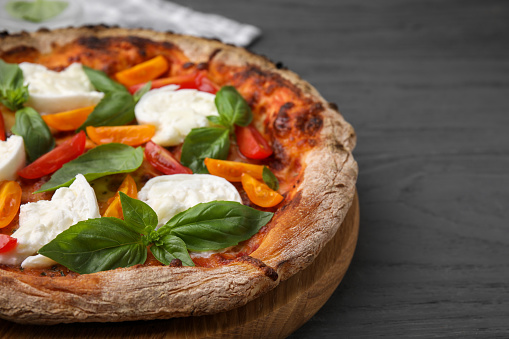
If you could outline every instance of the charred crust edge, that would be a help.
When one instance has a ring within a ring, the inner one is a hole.
[[[273,267],[268,266],[262,261],[256,258],[250,257],[252,256],[246,255],[248,256],[243,256],[237,259],[236,261],[248,264],[256,268],[264,273],[264,275],[271,279],[271,280],[276,281],[278,280],[278,274],[275,269],[271,268]]]

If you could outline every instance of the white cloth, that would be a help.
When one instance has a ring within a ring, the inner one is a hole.
[[[85,1],[69,0],[70,4],[62,14],[50,20],[40,23],[33,23],[10,18],[5,11],[1,11],[0,29],[6,29],[12,32],[22,30],[32,31],[42,27],[55,28],[62,27],[97,24],[118,25],[122,27],[137,28],[147,28],[162,31],[168,31],[210,38],[215,38],[227,43],[242,46],[247,46],[261,34],[261,30],[254,26],[240,23],[216,14],[209,14],[195,11],[187,7],[163,0],[89,0]],[[6,1],[0,1],[2,4]]]

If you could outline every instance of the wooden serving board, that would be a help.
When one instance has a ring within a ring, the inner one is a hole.
[[[277,288],[241,307],[227,312],[206,316],[148,321],[113,323],[82,323],[47,326],[31,325],[22,325],[0,319],[0,338],[16,339],[27,338],[141,338],[145,339],[168,338],[284,338],[300,327],[320,309],[340,283],[352,259],[357,240],[359,227],[359,204],[357,194],[346,218],[333,239],[328,243],[309,267],[280,284]]]

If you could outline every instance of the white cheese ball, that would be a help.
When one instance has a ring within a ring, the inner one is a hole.
[[[204,203],[214,201],[231,201],[242,202],[241,198],[236,188],[231,183],[224,179],[219,177],[207,174],[177,174],[154,177],[148,181],[138,194],[138,199],[148,204],[156,213],[158,217],[158,227],[162,226],[175,215],[188,209],[200,203]]]
[[[5,141],[0,141],[0,181],[7,180],[14,180],[17,176],[17,171],[25,166],[26,157],[23,138],[20,136],[12,135]]]
[[[147,92],[140,100],[135,108],[135,115],[139,124],[148,124],[156,126],[156,132],[151,141],[163,146],[174,146],[182,143],[187,135],[193,128],[206,127],[210,126],[209,122],[205,116],[218,115],[214,100],[216,95],[192,89],[187,89],[177,90],[179,86],[171,85]]]
[[[103,98],[104,94],[95,90],[92,84],[83,70],[82,65],[78,63],[74,63],[61,72],[52,71],[41,65],[24,62],[19,65],[23,73],[25,86],[28,84],[29,98],[27,105],[33,108],[41,114],[48,114],[57,113],[80,108],[95,105]]]
[[[42,200],[37,202],[24,204],[20,207],[19,228],[11,235],[18,240],[18,245],[14,250],[0,254],[0,264],[20,265],[24,268],[43,268],[56,264],[56,262],[42,255],[36,254],[39,249],[51,241],[59,234],[80,221],[100,217],[99,209],[95,193],[83,175],[78,174],[75,181],[68,187],[59,188],[55,193],[50,201]]]

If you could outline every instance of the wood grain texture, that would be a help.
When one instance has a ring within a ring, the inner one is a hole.
[[[310,82],[330,101],[336,102],[345,118],[353,124],[358,136],[358,145],[354,152],[360,168],[358,185],[361,209],[361,227],[358,246],[353,262],[342,283],[322,309],[290,337],[295,338],[449,337],[509,338],[509,150],[509,0],[277,0],[241,1],[175,0],[198,10],[217,13],[259,26],[264,34],[250,49],[284,64]]]
[[[281,284],[275,289],[242,307],[226,312],[214,315],[166,320],[111,323],[66,324],[53,326],[22,325],[0,319],[0,338],[9,339],[40,338],[138,338],[142,339],[171,338],[193,339],[198,338],[285,338],[312,317],[323,305],[334,291],[342,279],[352,259],[357,242],[359,227],[359,202],[356,196],[347,216],[334,237],[324,248],[312,265]]]

